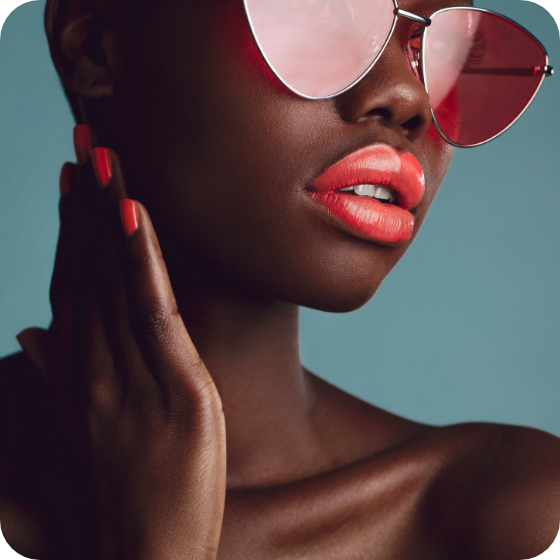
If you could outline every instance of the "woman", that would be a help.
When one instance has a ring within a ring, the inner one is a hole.
[[[66,164],[61,173],[61,230],[51,292],[54,319],[50,331],[26,330],[18,337],[25,353],[4,360],[3,441],[1,524],[7,540],[19,553],[35,558],[434,558],[519,559],[540,555],[554,540],[560,517],[560,443],[556,437],[534,430],[492,425],[465,425],[437,428],[402,419],[341,392],[304,369],[299,360],[297,306],[348,312],[367,302],[413,241],[450,164],[454,148],[443,138],[463,129],[453,90],[441,102],[440,135],[432,125],[431,103],[415,63],[425,19],[441,8],[468,6],[463,1],[408,0],[399,7],[420,17],[400,16],[385,50],[364,77],[333,97],[301,91],[299,83],[269,70],[254,39],[241,2],[128,1],[48,1],[45,20],[53,60],[81,123],[74,132],[78,165]]]

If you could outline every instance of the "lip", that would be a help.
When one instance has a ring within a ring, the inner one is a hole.
[[[374,144],[358,150],[345,157],[330,167],[308,185],[308,191],[310,198],[322,206],[325,211],[342,222],[361,237],[377,242],[390,244],[401,243],[409,239],[413,232],[415,219],[411,212],[420,202],[424,194],[425,180],[421,165],[413,155],[407,152],[400,154],[391,146],[384,144]],[[397,195],[396,204],[384,204],[372,198],[358,196],[354,194],[335,192],[339,189],[362,184],[382,185],[395,191]]]

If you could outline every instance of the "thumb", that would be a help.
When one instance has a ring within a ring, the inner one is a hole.
[[[16,337],[23,351],[35,367],[38,372],[48,385],[51,383],[52,375],[51,361],[52,351],[52,342],[51,333],[43,328],[31,327],[20,332]]]

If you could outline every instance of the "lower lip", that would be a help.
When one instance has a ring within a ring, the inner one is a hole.
[[[395,205],[382,203],[371,198],[336,192],[325,193],[317,192],[309,192],[310,197],[324,208],[330,214],[341,221],[361,236],[373,241],[392,244],[405,242],[411,237],[414,227],[414,218],[411,213]]]

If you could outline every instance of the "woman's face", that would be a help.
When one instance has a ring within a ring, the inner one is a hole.
[[[263,60],[252,37],[241,0],[170,0],[149,3],[133,26],[132,39],[122,43],[113,70],[116,91],[111,104],[111,118],[134,196],[144,201],[150,211],[170,229],[181,244],[193,250],[228,279],[257,294],[327,311],[351,311],[369,300],[416,236],[450,163],[454,151],[433,130],[428,95],[408,65],[402,48],[408,37],[418,29],[412,21],[401,18],[389,46],[373,69],[359,84],[338,97],[325,100],[306,100],[291,93],[276,79]],[[342,158],[364,147],[383,144],[402,154],[412,154],[421,165],[425,179],[425,195],[412,211],[415,226],[409,239],[397,243],[374,239],[332,216],[310,196],[313,180]],[[399,7],[426,16],[443,7],[467,3],[442,0],[402,0]]]

